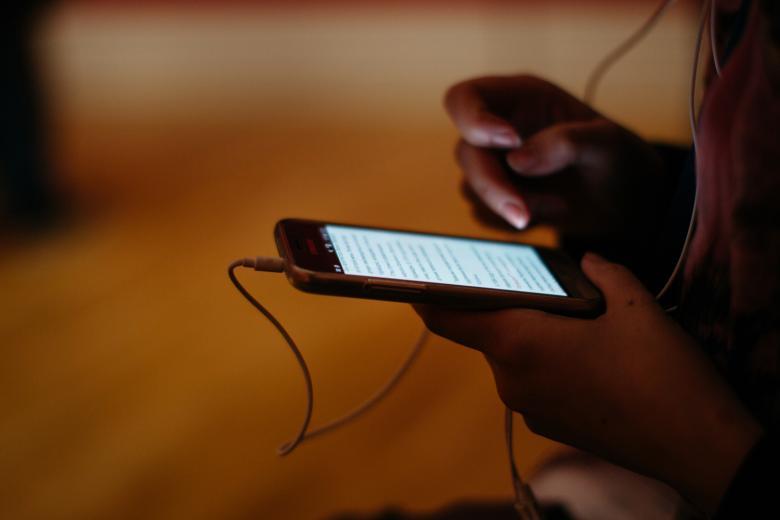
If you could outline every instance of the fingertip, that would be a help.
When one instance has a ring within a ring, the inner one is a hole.
[[[462,131],[463,138],[474,146],[507,149],[513,149],[521,146],[521,139],[513,129],[502,122],[490,121],[492,122],[480,121],[471,126],[466,124]]]
[[[608,303],[618,301],[627,296],[631,306],[640,302],[653,302],[654,298],[647,290],[639,279],[625,266],[605,259],[596,253],[589,252],[584,255],[581,264],[583,271],[588,277],[602,292],[606,298]]]
[[[587,251],[583,257],[583,262],[593,263],[598,264],[603,264],[609,262],[598,254],[591,251]]]
[[[485,133],[490,145],[501,148],[517,148],[522,144],[522,140],[517,132],[511,124],[502,118],[490,112],[482,110],[477,119],[477,126],[483,129]]]
[[[598,264],[609,263],[604,257],[597,253],[593,251],[586,251],[582,257],[582,262],[592,264]]]
[[[456,123],[460,128],[462,136],[473,146],[511,149],[519,147],[523,141],[512,125],[500,117],[485,110],[481,109],[471,115],[464,113],[457,118]]]
[[[523,201],[519,199],[515,201],[509,201],[503,204],[501,211],[501,215],[513,226],[518,230],[522,230],[526,229],[530,221],[530,214],[527,207]]]
[[[411,306],[415,313],[419,315],[422,319],[428,310],[428,305],[420,303],[412,303]]]
[[[530,146],[526,145],[510,152],[507,154],[506,159],[507,163],[512,170],[518,173],[533,173],[534,166],[537,164],[538,160],[537,156]]]
[[[581,267],[585,273],[589,275],[598,270],[609,263],[606,259],[596,253],[590,251],[585,253],[581,260]]]
[[[480,124],[491,132],[493,138],[500,139],[514,146],[519,146],[521,143],[521,138],[511,123],[502,117],[491,111],[486,108],[482,108],[477,116],[477,120]]]
[[[502,148],[516,148],[521,145],[522,141],[515,131],[510,129],[502,129],[494,132],[490,137],[490,141],[494,146]]]

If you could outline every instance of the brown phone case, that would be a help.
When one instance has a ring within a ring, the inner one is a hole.
[[[442,305],[451,307],[486,310],[517,307],[535,309],[558,314],[582,317],[596,317],[604,311],[603,298],[597,288],[591,284],[574,262],[563,252],[555,249],[533,246],[569,296],[560,296],[453,285],[341,274],[302,267],[296,263],[296,256],[287,231],[304,226],[319,227],[329,224],[391,231],[479,240],[483,239],[437,233],[422,233],[414,231],[298,219],[284,219],[277,223],[274,233],[279,254],[286,260],[285,274],[294,287],[309,293],[412,303],[420,303]],[[488,240],[491,242],[514,243],[505,241]]]

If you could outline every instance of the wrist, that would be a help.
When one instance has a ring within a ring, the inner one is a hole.
[[[730,410],[719,410],[707,421],[699,424],[698,433],[690,436],[687,443],[681,443],[677,469],[670,481],[676,489],[696,506],[709,515],[715,512],[734,477],[746,457],[764,433],[759,423],[737,402],[737,406]]]

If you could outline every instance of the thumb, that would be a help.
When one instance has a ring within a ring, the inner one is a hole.
[[[507,162],[514,171],[525,176],[544,176],[556,173],[567,167],[593,161],[604,155],[608,143],[612,141],[611,136],[615,130],[615,125],[604,119],[562,123],[548,127],[531,136],[518,148],[507,154]]]
[[[594,253],[587,253],[583,258],[581,264],[583,271],[588,277],[602,292],[606,300],[608,309],[610,305],[631,306],[655,304],[655,298],[644,286],[629,269],[622,265],[608,261]]]

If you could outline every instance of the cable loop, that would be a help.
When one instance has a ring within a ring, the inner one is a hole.
[[[304,418],[296,436],[291,440],[281,445],[277,451],[278,455],[285,456],[289,454],[303,442],[338,428],[358,418],[375,406],[391,392],[410,368],[419,355],[429,336],[428,329],[423,329],[409,354],[400,367],[390,378],[385,385],[366,401],[342,417],[333,420],[317,428],[309,430],[313,409],[314,396],[312,380],[309,369],[299,348],[288,332],[281,324],[240,282],[236,276],[235,269],[239,267],[245,267],[268,272],[280,272],[283,268],[283,259],[268,257],[257,257],[237,260],[231,263],[228,268],[228,275],[232,283],[244,298],[256,309],[271,322],[286,342],[293,353],[303,374],[306,390],[306,408]]]

